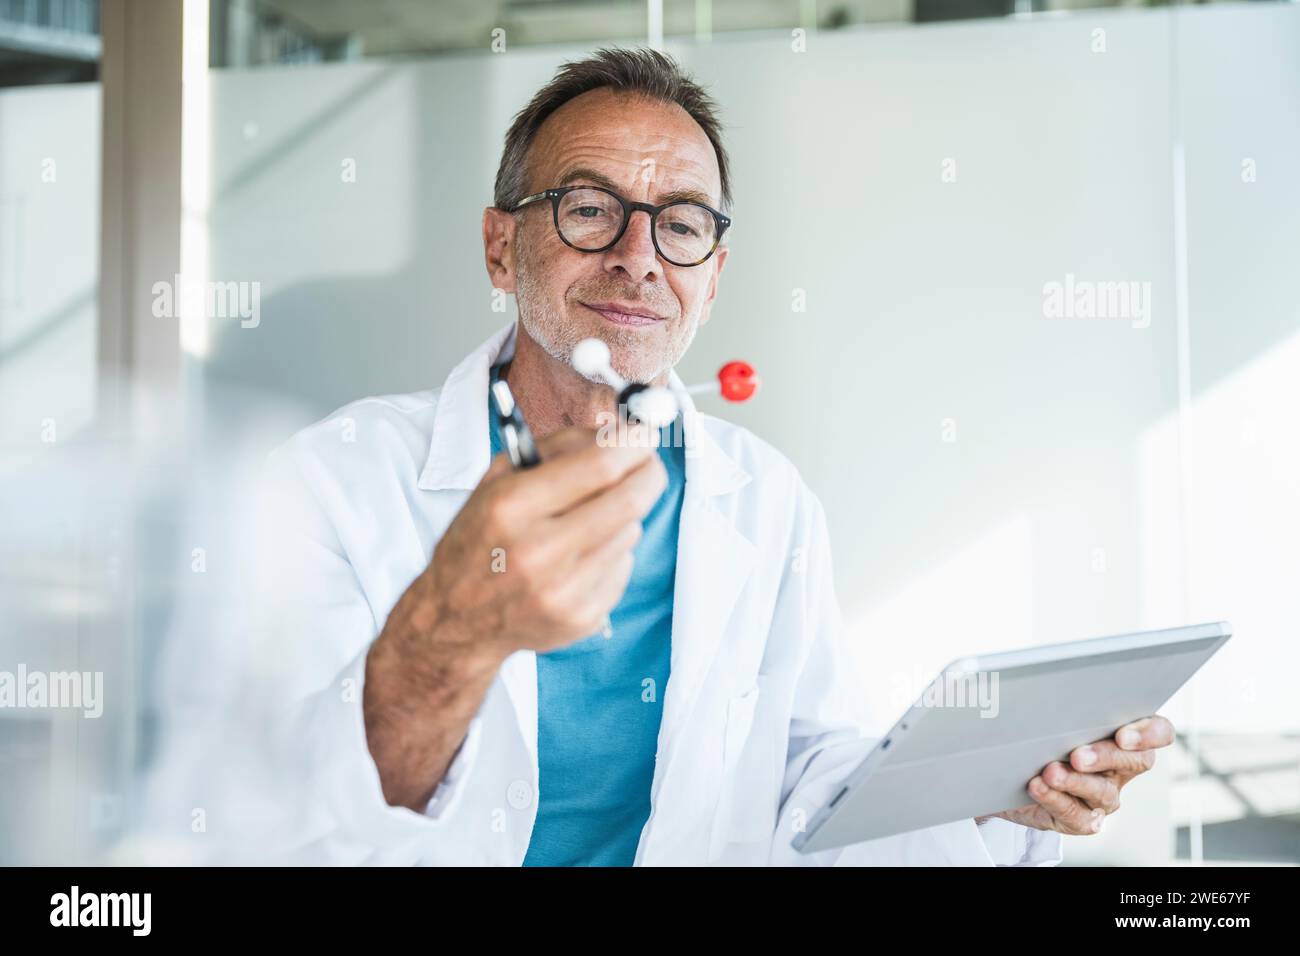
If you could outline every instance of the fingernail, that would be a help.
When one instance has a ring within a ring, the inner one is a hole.
[[[1086,747],[1080,749],[1077,753],[1077,760],[1078,764],[1085,767],[1090,766],[1096,762],[1097,756],[1095,750]]]
[[[1119,733],[1117,740],[1121,747],[1133,747],[1139,744],[1141,739],[1141,735],[1138,731],[1131,729],[1125,729]]]
[[[1092,812],[1092,821],[1091,828],[1093,832],[1099,831],[1102,825],[1102,822],[1104,815],[1103,811],[1099,809],[1094,809]]]

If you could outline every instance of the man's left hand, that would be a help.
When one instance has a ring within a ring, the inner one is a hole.
[[[1026,826],[1075,835],[1087,835],[1099,832],[1105,817],[1119,809],[1121,789],[1130,781],[1154,766],[1156,749],[1170,745],[1176,736],[1171,722],[1162,716],[1151,716],[1128,724],[1116,731],[1114,737],[1076,748],[1070,755],[1069,765],[1055,760],[1030,781],[1027,789],[1035,802],[992,815]]]

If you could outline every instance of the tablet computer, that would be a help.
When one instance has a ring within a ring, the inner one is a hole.
[[[1076,746],[1111,737],[1123,724],[1154,714],[1231,636],[1230,624],[1220,622],[1077,641],[958,659],[941,672],[794,839],[794,847],[805,854],[1034,803],[1025,787],[1052,760],[1065,761]]]

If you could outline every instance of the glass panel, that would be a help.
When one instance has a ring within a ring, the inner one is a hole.
[[[1293,173],[1300,148],[1300,57],[1300,10],[1296,6],[1260,3],[1185,10],[1176,22],[1181,130],[1186,170],[1187,327],[1186,404],[1182,425],[1186,464],[1187,601],[1192,618],[1231,617],[1237,635],[1177,703],[1188,718],[1182,743],[1189,752],[1174,793],[1179,856],[1211,862],[1300,860],[1300,717],[1289,675],[1300,669],[1300,607],[1293,597],[1300,568],[1300,501],[1295,492],[1300,485],[1300,316],[1293,291],[1300,226],[1300,185]],[[1152,429],[1151,442],[1166,440],[1179,423],[1167,420]]]
[[[659,36],[701,42],[764,31],[780,31],[805,44],[811,36],[871,26],[1059,14],[1086,9],[1164,7],[1167,0],[890,0],[668,0],[650,4],[640,0],[367,0],[363,3],[322,3],[317,0],[211,0],[213,67],[246,67],[363,59],[421,57],[466,50],[489,50],[498,54],[515,48],[569,43],[591,45],[644,42],[658,23]]]
[[[41,675],[76,670],[98,654],[84,654],[80,641],[95,629],[103,603],[106,553],[93,531],[79,526],[78,474],[87,461],[97,409],[101,145],[98,4],[89,0],[0,0],[0,686],[20,674]],[[74,858],[76,840],[88,825],[75,796],[77,781],[109,764],[118,727],[81,723],[82,715],[56,709],[19,707],[0,692],[0,865],[67,862]]]

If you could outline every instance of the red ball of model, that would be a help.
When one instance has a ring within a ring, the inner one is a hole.
[[[758,386],[758,379],[754,369],[749,363],[737,360],[726,363],[719,371],[720,393],[725,400],[733,402],[744,402],[752,397]]]

